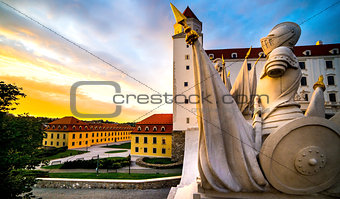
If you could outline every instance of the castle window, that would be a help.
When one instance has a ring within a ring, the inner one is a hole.
[[[209,59],[212,59],[210,60],[214,59],[214,54],[209,54]]]
[[[89,129],[87,128],[89,127],[85,126],[85,130]]]
[[[72,138],[75,139],[75,134],[74,135],[73,133]]]
[[[237,58],[237,53],[232,53],[231,56],[231,58]]]
[[[163,125],[161,128],[161,132],[165,132],[165,127]]]
[[[52,129],[55,129],[55,125],[54,126],[53,124]]]
[[[148,140],[148,138],[146,137],[144,137],[144,144],[147,144]]]
[[[164,148],[162,148],[162,154],[166,154],[166,149]]]
[[[188,86],[188,82],[184,82],[184,87],[187,87]]]
[[[302,77],[301,80],[301,86],[307,86],[307,81],[306,77]]]
[[[63,139],[66,139],[66,134],[63,134]]]
[[[153,153],[156,154],[157,153],[157,149],[155,148],[153,148]]]
[[[189,55],[185,55],[185,60],[189,60],[190,56],[189,58]]]
[[[156,126],[154,127],[153,128],[154,133],[156,130],[157,132],[157,127]],[[125,133],[124,132],[124,134],[125,134]]]
[[[299,62],[300,69],[305,69],[305,62]]]
[[[145,131],[149,131],[149,127],[147,127],[149,126],[145,127]]]
[[[157,137],[153,137],[153,144],[157,144]]]
[[[185,99],[184,103],[187,104],[189,103],[189,100],[187,99]]]
[[[53,139],[53,133],[51,133],[51,139]]]
[[[137,147],[135,147],[135,152],[139,152],[139,148]]]
[[[249,71],[251,70],[251,63],[247,63],[248,72]]]
[[[57,135],[57,139],[59,139],[60,135],[58,133]]]
[[[311,54],[311,50],[306,50],[302,53],[306,56],[310,56]]]
[[[339,54],[339,49],[338,48],[334,48],[328,52],[332,53],[331,54],[335,55]]]
[[[326,68],[329,69],[333,68],[333,62],[331,61],[326,61]]]
[[[148,153],[146,152],[148,151],[146,147],[144,149],[144,153]]]
[[[186,122],[188,125],[190,121],[189,118],[186,118]]]
[[[56,142],[56,145],[59,146],[59,142]]]
[[[79,126],[79,130],[82,130],[82,126]]]
[[[305,101],[308,101],[309,97],[308,99],[308,94],[305,94]]]
[[[186,47],[189,48],[189,45],[187,43]]]
[[[61,127],[62,126],[58,125],[58,129],[61,129]]]
[[[186,70],[189,70],[190,68],[190,66],[188,65],[186,65]]]
[[[259,57],[264,58],[265,58],[265,53],[261,51],[258,55]]]
[[[75,142],[72,142],[72,146],[76,145],[75,144]]]
[[[77,128],[74,126],[71,128],[74,130]]]
[[[329,101],[332,102],[336,102],[336,97],[335,93],[329,93]]]
[[[335,85],[334,80],[334,76],[327,76],[327,79],[328,85]]]
[[[79,134],[79,138],[82,138],[82,134]]]
[[[162,138],[162,145],[165,145],[166,143],[166,139],[164,138]]]

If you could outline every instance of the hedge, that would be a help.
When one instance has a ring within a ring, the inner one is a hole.
[[[113,157],[115,158],[111,158],[99,159],[99,168],[102,169],[118,169],[130,165],[130,162],[128,157]],[[97,168],[97,159],[94,159],[90,160],[78,160],[65,162],[61,167],[61,169],[93,169]]]

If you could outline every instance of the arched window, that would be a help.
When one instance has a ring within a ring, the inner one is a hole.
[[[63,128],[65,131],[67,128],[67,126],[65,124]]]
[[[79,130],[82,130],[82,126],[79,126]]]
[[[155,125],[153,128],[154,133],[155,132],[157,131],[157,127]]]
[[[52,129],[55,129],[55,125],[54,126],[53,124]]]
[[[147,125],[145,128],[145,131],[149,131],[149,127]]]
[[[163,125],[161,128],[161,132],[165,132],[165,127]]]
[[[89,129],[87,128],[89,127],[85,126],[85,130]]]
[[[231,58],[237,58],[237,53],[232,53],[231,56]]]
[[[61,129],[61,127],[62,126],[58,125],[58,129]]]
[[[74,130],[77,128],[74,126],[71,128]]]
[[[139,125],[137,128],[137,131],[141,131],[141,127]]]

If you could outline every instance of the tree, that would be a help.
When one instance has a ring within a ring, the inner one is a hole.
[[[42,122],[33,117],[29,117],[28,115],[18,116],[17,117],[3,112],[0,112],[0,147],[1,145],[0,154],[0,193],[5,198],[19,198],[24,193],[30,192],[32,187],[36,182],[34,172],[31,170],[40,163],[40,159],[38,156],[40,151],[39,148],[42,144],[43,135]],[[7,111],[15,109],[10,107],[11,105],[16,104],[20,96],[24,97],[26,95],[20,91],[22,89],[10,84],[5,84],[4,82],[0,82],[0,111]]]
[[[15,110],[16,108],[10,106],[14,105],[18,105],[19,103],[16,101],[20,98],[18,97],[26,97],[26,95],[20,91],[23,89],[12,84],[7,84],[3,81],[0,81],[0,112],[6,112],[10,110]]]

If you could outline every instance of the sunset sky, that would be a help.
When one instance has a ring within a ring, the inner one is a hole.
[[[172,93],[172,43],[173,25],[175,21],[168,1],[155,0],[73,1],[59,0],[39,1],[19,1],[4,1],[18,10],[94,54],[114,66],[113,67],[101,61],[45,28],[0,2],[0,80],[22,87],[27,97],[19,101],[20,105],[12,113],[17,114],[28,113],[35,116],[60,117],[72,115],[70,108],[70,86],[78,81],[114,81],[119,83],[123,94],[157,94]],[[235,1],[176,1],[171,1],[179,10],[184,11],[186,5],[190,7],[203,24],[204,44],[205,49],[257,47],[261,46],[259,39],[267,34],[274,25],[284,21],[292,21],[299,24],[338,1],[333,0],[317,1],[284,1],[280,0],[266,1],[247,1],[243,0]],[[302,24],[302,35],[297,45],[313,45],[318,39],[327,44],[340,42],[340,2]],[[116,90],[107,86],[81,86],[77,93],[77,109],[83,113],[109,113],[115,111],[115,106],[111,100]],[[138,104],[133,100],[130,104],[123,104],[122,114],[115,118],[104,118],[112,121],[123,122],[140,120],[155,113],[172,113],[172,104],[167,104],[157,108],[160,104]]]

